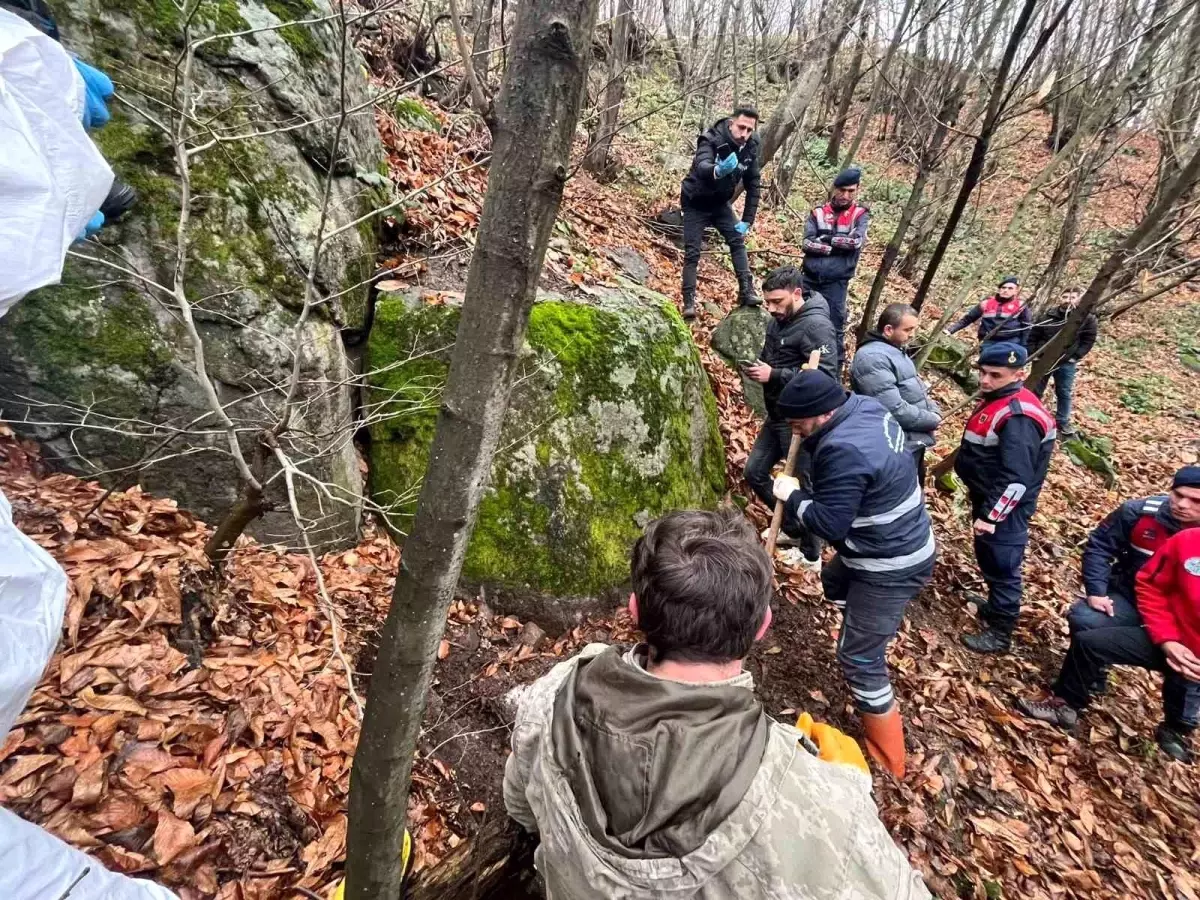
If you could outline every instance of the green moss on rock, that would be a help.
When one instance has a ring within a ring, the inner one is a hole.
[[[467,581],[560,596],[600,596],[627,581],[629,550],[646,522],[672,509],[713,507],[724,490],[724,456],[713,397],[690,336],[674,307],[656,293],[610,291],[590,304],[554,298],[539,299],[531,311],[524,364],[512,401],[463,571]],[[371,371],[387,370],[371,377],[371,402],[397,404],[398,419],[372,428],[372,486],[377,502],[395,505],[401,530],[413,513],[436,419],[435,394],[443,386],[458,315],[457,307],[425,304],[413,295],[380,297],[366,358]],[[426,408],[405,416],[402,409],[421,400]]]

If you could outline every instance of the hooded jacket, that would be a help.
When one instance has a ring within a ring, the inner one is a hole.
[[[813,350],[821,350],[820,370],[837,380],[836,335],[827,301],[820,293],[810,291],[805,293],[805,302],[797,313],[781,322],[772,317],[767,326],[763,350],[759,358],[772,367],[771,376],[763,387],[765,405],[771,419],[777,419],[776,404],[783,389],[807,361]]]
[[[739,148],[729,130],[731,119],[727,118],[718,122],[699,136],[691,168],[681,185],[681,206],[712,210],[730,203],[733,199],[739,182],[743,184],[746,192],[742,221],[753,226],[759,202],[761,176],[759,162],[760,139],[757,133],[752,134],[748,141]],[[718,161],[727,157],[731,152],[738,156],[738,166],[729,174],[721,178],[715,177],[715,166]]]
[[[1052,341],[1065,325],[1072,309],[1064,304],[1048,310],[1040,320],[1032,325],[1027,345],[1030,357]],[[1089,313],[1081,323],[1072,344],[1065,348],[1059,358],[1053,363],[1052,370],[1065,362],[1076,362],[1085,356],[1092,350],[1098,335],[1098,321],[1095,315]]]
[[[645,670],[643,648],[626,652],[594,643],[529,686],[519,705],[504,782],[504,800],[510,816],[541,837],[535,858],[551,900],[626,900],[663,897],[726,900],[854,900],[865,898],[923,900],[931,895],[881,823],[870,795],[870,778],[852,766],[822,761],[799,746],[799,731],[769,719],[754,696],[748,672],[718,683],[686,684],[656,677]]]
[[[901,349],[876,332],[870,332],[853,357],[850,374],[852,390],[856,393],[875,398],[896,420],[903,429],[910,444],[928,447],[935,444],[934,432],[941,422],[941,412],[937,404],[929,397],[927,389],[918,374],[911,358]]]

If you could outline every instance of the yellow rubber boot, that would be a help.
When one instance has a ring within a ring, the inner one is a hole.
[[[905,772],[905,747],[903,721],[896,704],[885,714],[861,714],[865,732],[868,754],[881,766],[889,771],[898,779],[903,779]]]

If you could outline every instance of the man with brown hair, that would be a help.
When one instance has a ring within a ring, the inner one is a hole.
[[[776,900],[805,897],[929,898],[929,891],[884,829],[870,795],[871,779],[854,765],[820,759],[799,745],[800,732],[767,717],[742,662],[771,623],[772,566],[748,523],[736,512],[674,512],[650,524],[634,548],[629,608],[647,641],[626,652],[594,643],[534,683],[521,698],[504,783],[505,804],[511,817],[542,838],[535,858],[550,897],[599,898],[703,897],[707,900]]]

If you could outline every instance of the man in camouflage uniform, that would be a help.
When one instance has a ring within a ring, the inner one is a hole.
[[[646,898],[672,896],[725,900],[815,900],[854,897],[923,900],[931,895],[880,822],[860,750],[855,761],[827,750],[821,739],[820,758],[799,744],[800,731],[769,719],[754,694],[751,676],[742,670],[743,659],[770,625],[771,563],[744,519],[732,512],[675,512],[651,524],[633,549],[631,612],[648,641],[627,652],[594,643],[535,682],[520,699],[505,776],[504,799],[509,815],[541,838],[535,859],[550,898]]]

